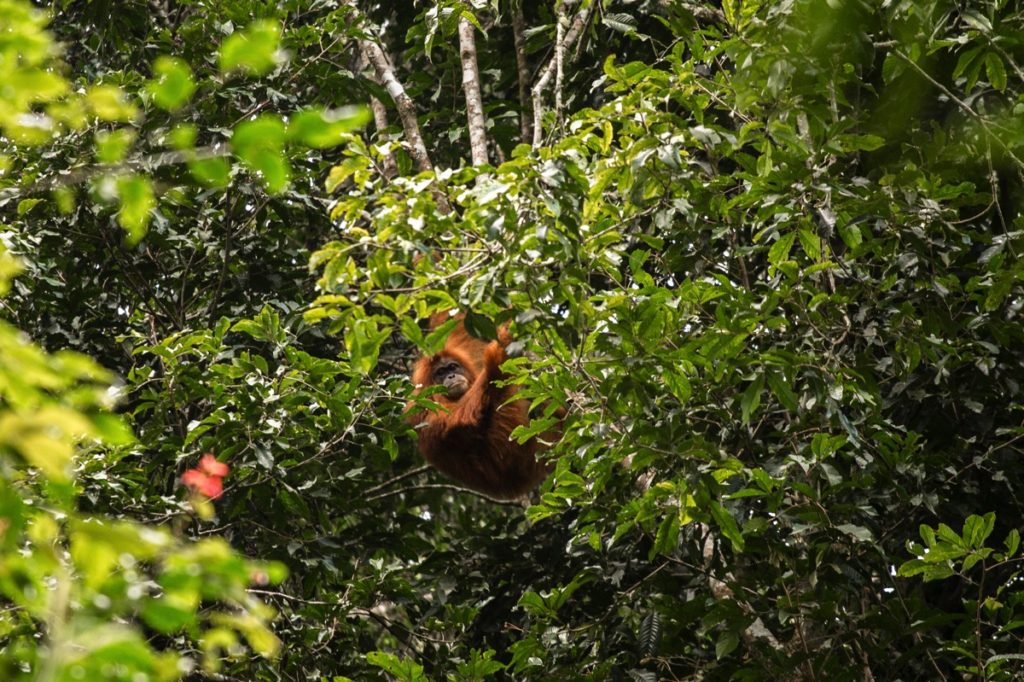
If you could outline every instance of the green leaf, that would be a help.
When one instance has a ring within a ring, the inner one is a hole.
[[[1016,529],[1011,529],[1004,541],[1004,544],[1006,548],[1006,555],[1008,559],[1015,556],[1020,546],[1020,532]]]
[[[649,560],[659,554],[665,556],[672,556],[678,542],[680,527],[680,518],[677,510],[669,509],[665,511],[665,517],[660,524],[656,536],[655,541],[649,553]]]
[[[136,138],[135,132],[130,129],[124,128],[113,131],[99,131],[96,136],[97,152],[97,159],[102,163],[112,164],[121,161],[126,155],[131,145]]]
[[[631,15],[623,13],[602,13],[602,24],[616,31],[626,34],[632,34],[636,32],[637,26],[636,19]]]
[[[799,406],[798,401],[798,397],[782,374],[776,371],[769,371],[766,375],[767,383],[771,391],[785,408],[792,413],[797,413]]]
[[[912,577],[920,574],[926,582],[938,580],[943,580],[954,575],[953,569],[945,564],[930,563],[920,560],[915,559],[904,563],[898,568],[898,574],[902,577]]]
[[[146,624],[159,632],[170,634],[177,632],[195,623],[197,616],[196,612],[199,604],[200,595],[198,589],[191,590],[177,590],[164,592],[159,598],[147,599],[143,604],[141,612],[142,617]]]
[[[96,435],[106,443],[112,445],[128,445],[136,440],[130,427],[126,424],[121,416],[102,412],[90,416]]]
[[[339,164],[332,167],[325,183],[325,189],[329,192],[333,192],[346,180],[355,174],[368,169],[370,165],[370,159],[364,156],[354,156],[343,159]]]
[[[371,118],[369,110],[365,107],[348,107],[331,111],[315,110],[305,110],[295,115],[288,124],[288,138],[312,148],[327,148],[343,144],[351,132],[361,129]]]
[[[258,173],[271,193],[279,193],[287,186],[291,176],[291,168],[283,153],[283,148],[286,137],[286,127],[279,117],[272,115],[263,115],[256,119],[245,122],[236,127],[231,139],[233,151],[247,165]]]
[[[861,135],[840,135],[838,139],[844,151],[874,151],[882,147],[886,144],[885,138],[878,135],[867,134]]]
[[[495,322],[488,316],[471,311],[467,311],[463,320],[465,329],[474,337],[485,340],[492,340],[497,338],[498,332]]]
[[[717,501],[710,502],[710,511],[713,518],[724,536],[730,540],[734,551],[741,552],[744,550],[745,542],[733,516]]]
[[[145,236],[152,211],[156,203],[150,182],[147,178],[136,175],[119,178],[117,184],[118,197],[121,205],[118,214],[118,221],[127,233],[127,241],[129,245],[135,245]]]
[[[986,54],[984,63],[988,80],[992,87],[999,91],[1005,90],[1007,85],[1007,75],[1005,66],[1002,59],[998,53],[990,51]]]
[[[380,668],[394,677],[400,682],[427,682],[423,667],[413,661],[402,659],[395,655],[380,651],[374,651],[366,654],[367,662]]]
[[[682,403],[686,403],[692,394],[692,387],[688,377],[683,369],[674,367],[672,368],[666,368],[661,375],[666,385],[674,396]]]
[[[86,94],[86,99],[95,115],[104,121],[117,122],[128,122],[137,117],[137,108],[127,98],[124,92],[118,87],[111,85],[98,85],[89,89]]]
[[[263,75],[284,59],[279,49],[280,39],[280,28],[278,24],[267,21],[258,21],[250,25],[247,29],[228,36],[222,43],[219,54],[219,67],[221,72],[226,73],[238,70],[254,75]]]
[[[935,547],[935,530],[929,525],[923,523],[918,527],[918,531],[925,543],[929,547]]]
[[[196,89],[191,70],[187,63],[180,59],[167,56],[161,56],[153,63],[153,71],[156,77],[145,85],[156,106],[169,111],[174,111],[185,105],[191,98]]]
[[[390,337],[391,332],[390,328],[379,328],[377,321],[373,319],[357,319],[345,333],[345,344],[349,354],[349,361],[354,369],[363,375],[368,375],[376,366],[381,347],[384,341]]]
[[[974,548],[982,548],[985,541],[991,533],[994,528],[995,520],[995,515],[992,511],[983,516],[971,515],[967,518],[964,524],[963,537],[967,546]]]
[[[457,318],[451,317],[431,331],[425,336],[423,346],[425,351],[431,354],[436,353],[442,349],[448,336],[460,322]]]
[[[760,405],[765,382],[765,376],[762,374],[756,377],[748,386],[744,392],[741,399],[741,418],[744,423],[749,423],[751,417]]]
[[[174,127],[169,134],[168,139],[170,143],[175,149],[182,150],[189,150],[195,147],[198,131],[194,125],[184,123]]]
[[[17,215],[22,216],[28,214],[33,208],[44,201],[41,199],[22,199],[17,206]]]
[[[863,238],[859,225],[853,224],[839,228],[839,232],[841,237],[848,248],[854,249],[862,243]]]
[[[769,268],[769,272],[773,272],[777,268],[785,261],[788,260],[791,249],[797,237],[796,232],[790,232],[779,237],[769,250],[768,257],[769,262],[773,267]]]
[[[715,651],[716,659],[720,660],[724,658],[734,651],[739,646],[739,638],[736,633],[729,631],[723,631],[719,636],[716,642]]]
[[[810,228],[806,227],[802,227],[798,230],[798,234],[803,250],[812,261],[816,262],[821,259],[821,241],[817,234]]]
[[[220,189],[228,186],[230,179],[230,165],[227,160],[221,157],[191,161],[188,165],[190,172],[197,181],[206,186]]]

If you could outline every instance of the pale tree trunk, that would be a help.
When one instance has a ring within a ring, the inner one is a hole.
[[[378,80],[385,88],[394,102],[401,122],[406,142],[405,146],[413,160],[418,172],[433,171],[433,166],[419,127],[415,104],[406,92],[404,87],[397,78],[390,60],[380,45],[369,39],[359,38],[357,43],[363,58],[373,67]],[[439,190],[435,189],[432,193],[437,203],[438,209],[442,214],[449,214],[452,210],[446,196]],[[348,5],[354,12],[353,21],[366,19],[353,0],[349,0]]]
[[[555,46],[555,55],[543,70],[532,90],[533,100],[533,147],[539,147],[543,140],[543,93],[555,75],[562,60],[560,55],[571,49],[580,38],[592,14],[595,3],[579,11],[574,18],[568,29],[564,31],[563,39]],[[556,94],[556,102],[561,102],[561,91]]]
[[[512,20],[513,35],[518,77],[518,93],[520,108],[521,141],[525,143],[531,139],[532,132],[531,107],[529,88],[530,74],[525,45],[525,22],[521,2],[516,2],[513,7]]]
[[[411,155],[418,171],[432,171],[433,167],[419,128],[414,102],[408,95],[400,81],[396,77],[393,66],[381,46],[372,40],[360,38],[357,42],[362,58],[373,67],[379,83],[383,85],[393,99],[401,121],[410,155]],[[365,17],[354,0],[348,0],[347,4],[353,11],[353,16],[349,19],[354,23],[365,23]]]
[[[378,78],[392,97],[399,115],[411,155],[418,171],[432,171],[433,167],[420,131],[414,103],[396,77],[389,59],[380,46],[369,40],[362,39],[358,41],[361,52],[374,69]]]
[[[385,131],[389,124],[386,107],[382,102],[375,97],[372,97],[370,102],[376,128],[379,137]],[[397,175],[397,165],[393,155],[390,152],[383,157],[383,170],[385,177],[392,178]]]
[[[472,165],[480,166],[488,163],[486,128],[483,106],[473,24],[463,16],[459,21],[458,28],[463,81],[463,88],[466,101],[467,119]]]
[[[381,138],[390,124],[385,104],[376,97],[371,95],[370,103],[378,138]],[[388,179],[397,176],[397,165],[393,154],[389,153],[382,159],[383,173]],[[368,63],[361,50],[356,57],[356,70],[361,73]],[[379,80],[374,76],[368,76],[369,80],[379,85]]]
[[[555,79],[554,106],[555,119],[557,127],[561,130],[563,111],[563,93],[565,46],[565,29],[567,22],[565,11],[565,0],[557,2],[556,13],[556,39],[554,49]]]

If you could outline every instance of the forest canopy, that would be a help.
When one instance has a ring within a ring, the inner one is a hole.
[[[0,679],[9,680],[772,680],[1017,680],[1024,672],[1020,579],[1024,419],[1024,13],[1006,0],[796,1],[570,0],[314,0],[0,0]],[[495,500],[425,465],[408,412],[415,359],[441,351],[455,323],[427,324],[450,312],[479,343],[510,339],[498,379],[529,403],[513,440],[549,439],[547,479],[521,500]]]

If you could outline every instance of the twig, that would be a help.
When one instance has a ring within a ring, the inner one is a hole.
[[[725,15],[720,9],[710,7],[706,7],[688,2],[684,2],[677,5],[691,13],[696,20],[711,23],[728,24]],[[674,3],[676,0],[661,0],[660,4],[663,9]]]
[[[424,490],[445,490],[468,493],[486,500],[495,504],[520,507],[522,503],[518,500],[502,500],[494,498],[474,490],[450,484],[423,484],[389,491],[366,498],[367,502],[374,501],[410,492],[414,492]]]
[[[893,48],[892,52],[910,65],[916,71],[948,97],[969,116],[977,121],[988,135],[992,137],[1005,154],[1016,163],[1019,167],[1024,168],[1024,161],[1018,158],[1006,143],[991,129],[990,124],[986,118],[974,110],[945,86],[934,78],[923,68],[901,50]]]
[[[405,472],[364,491],[364,496],[373,494],[400,481],[425,473],[431,468],[428,464]]]

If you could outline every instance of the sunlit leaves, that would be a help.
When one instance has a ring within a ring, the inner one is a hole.
[[[111,122],[125,122],[133,120],[138,114],[137,108],[129,99],[123,90],[113,85],[97,85],[87,89],[86,100],[92,112],[101,120]]]
[[[377,320],[370,318],[365,319],[357,319],[345,335],[345,346],[349,356],[349,361],[353,368],[363,374],[367,374],[375,368],[382,344],[391,335],[391,329],[381,328]]]
[[[219,53],[219,67],[222,72],[229,72],[237,70],[253,75],[261,75],[272,69],[284,59],[280,47],[280,27],[275,23],[267,21],[257,21],[244,30],[232,34],[223,41]]]
[[[9,292],[11,280],[22,271],[23,266],[20,260],[10,254],[4,245],[0,242],[0,296],[4,296]]]
[[[202,185],[215,188],[223,188],[229,185],[231,169],[230,163],[224,157],[213,157],[213,158],[193,160],[187,164],[194,178]]]
[[[37,645],[55,679],[110,677],[111,670],[155,680],[174,680],[180,676],[179,657],[175,652],[159,653],[132,627],[125,624],[139,616],[158,631],[170,633],[217,618],[199,613],[202,601],[228,600],[242,611],[232,621],[259,654],[274,655],[276,638],[265,625],[269,614],[244,592],[258,566],[241,559],[222,542],[208,539],[194,544],[173,539],[169,532],[126,521],[105,521],[79,514],[70,482],[73,458],[82,446],[103,442],[112,447],[129,443],[132,435],[120,418],[109,413],[108,375],[88,358],[65,351],[50,356],[5,324],[0,322],[0,449],[7,457],[0,483],[0,536],[9,549],[0,565],[0,592],[7,602],[23,610],[23,623],[32,633],[33,621],[47,622],[46,637]],[[151,581],[140,565],[152,565],[161,591],[150,594]],[[281,570],[268,571],[261,568],[266,582],[282,578]],[[34,663],[33,649],[23,649],[15,655]],[[68,547],[67,559],[57,559],[56,546]],[[127,201],[133,192],[121,183],[122,196]],[[4,254],[10,275],[14,269]],[[40,476],[45,485],[32,484]]]
[[[164,109],[173,111],[185,105],[191,98],[196,88],[192,73],[187,63],[179,59],[167,56],[158,57],[153,64],[154,79],[148,82],[146,87],[155,104]]]
[[[981,562],[1009,560],[1015,555],[1019,544],[1019,532],[1014,528],[1005,540],[1006,553],[993,554],[994,548],[987,547],[985,543],[995,527],[995,514],[990,512],[983,516],[971,515],[964,522],[962,535],[945,524],[940,524],[935,528],[925,525],[920,526],[919,531],[924,544],[910,543],[909,550],[918,557],[902,564],[899,568],[899,575],[908,577],[921,575],[925,581],[945,579],[958,573],[967,573]]]
[[[364,107],[349,107],[331,111],[307,110],[297,113],[289,122],[287,131],[289,139],[303,144],[311,148],[326,148],[343,144],[350,133],[363,127],[370,118],[370,111]]]
[[[291,168],[283,153],[284,145],[287,137],[285,125],[279,117],[270,115],[262,115],[256,119],[239,124],[234,131],[231,139],[233,152],[253,170],[257,171],[271,193],[280,192],[286,187],[291,177]]]
[[[245,333],[257,340],[282,345],[286,342],[286,333],[281,324],[280,316],[270,307],[264,307],[254,318],[240,320],[231,327],[232,331]]]
[[[366,654],[366,659],[369,663],[382,669],[401,682],[426,682],[427,678],[424,673],[424,668],[413,660],[401,658],[393,654],[381,651],[374,651]]]
[[[123,128],[112,131],[98,131],[96,138],[96,152],[97,160],[103,163],[111,164],[123,160],[137,136],[132,129]]]
[[[127,240],[129,244],[136,244],[144,237],[151,217],[150,213],[156,202],[150,181],[142,176],[135,175],[122,177],[117,180],[117,194],[120,204],[118,215],[118,221],[127,233]]]
[[[768,253],[768,260],[772,267],[771,272],[780,267],[783,263],[789,259],[790,253],[797,236],[797,232],[790,232],[780,236],[771,246]]]
[[[11,65],[18,64],[29,66],[41,64],[56,54],[58,50],[51,37],[45,30],[48,19],[47,14],[29,3],[18,0],[0,0],[0,15],[4,20],[5,32],[3,38],[0,42],[0,56],[5,64]]]
[[[15,142],[22,144],[40,144],[48,141],[57,130],[57,120],[38,109],[38,104],[56,101],[68,91],[68,84],[62,76],[47,67],[48,62],[55,57],[58,51],[49,34],[44,30],[46,15],[25,2],[18,0],[0,0],[0,21],[4,31],[0,37],[0,62],[2,66],[4,87],[0,89],[0,130]]]
[[[55,667],[61,679],[71,679],[77,677],[84,679],[98,679],[109,678],[111,670],[126,670],[155,682],[170,682],[179,678],[178,657],[172,653],[160,653],[152,649],[137,630],[120,624],[97,621],[82,629],[68,644],[66,655],[58,659]]]

